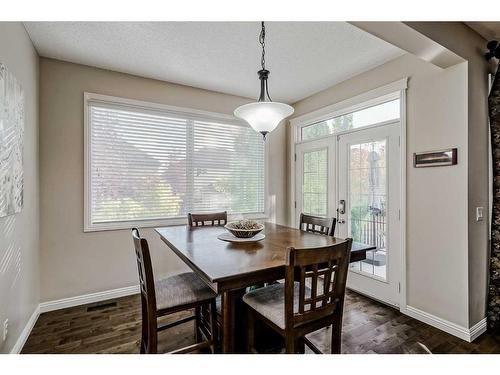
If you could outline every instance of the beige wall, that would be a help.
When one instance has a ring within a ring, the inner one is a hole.
[[[137,284],[137,273],[129,230],[83,233],[83,91],[229,114],[239,105],[249,101],[244,98],[198,89],[80,65],[42,58],[40,65],[40,156],[41,206],[41,302],[129,286]],[[272,206],[271,218],[282,223],[285,219],[285,125],[280,125],[268,138],[271,159],[269,178],[269,200]],[[144,229],[143,234],[150,242],[156,276],[165,276],[185,269],[184,264],[165,247],[152,229]]]
[[[408,54],[330,88],[294,104],[297,116],[346,99],[405,77],[409,77],[407,95],[407,246],[407,304],[411,306],[465,327],[468,323],[467,294],[467,88],[467,70],[466,62],[444,70]],[[412,166],[412,152],[452,147],[459,147],[459,164],[453,167],[416,169]],[[286,133],[291,137],[289,126]]]
[[[9,333],[6,341],[2,343],[0,336],[0,353],[8,353],[13,349],[22,331],[39,303],[39,194],[38,137],[38,57],[24,28],[21,23],[0,22],[0,59],[15,76],[24,89],[25,101],[24,157],[24,206],[20,213],[6,217],[0,218],[0,325],[5,319],[9,318]]]
[[[462,57],[468,62],[468,145],[469,149],[468,158],[469,165],[468,179],[468,262],[469,276],[468,280],[469,290],[469,326],[471,327],[485,317],[486,305],[489,248],[488,231],[488,161],[488,129],[487,106],[488,84],[487,80],[489,67],[484,57],[486,42],[480,35],[461,22],[407,22],[409,26],[429,37]],[[476,210],[479,206],[484,207],[485,219],[482,223],[475,220]]]

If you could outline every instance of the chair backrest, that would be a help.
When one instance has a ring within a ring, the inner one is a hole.
[[[315,233],[332,236],[333,238],[336,224],[336,218],[330,218],[320,217],[308,215],[301,213],[300,218],[300,230]]]
[[[134,228],[132,231],[132,238],[134,239],[135,253],[137,261],[137,268],[139,272],[139,284],[141,291],[141,299],[146,305],[144,307],[156,313],[156,297],[153,271],[153,267],[151,263],[151,257],[149,250],[148,241],[140,236],[138,228]]]
[[[140,237],[138,229],[134,228],[132,232],[136,255],[139,276],[141,300],[142,314],[142,324],[143,338],[146,338],[143,343],[145,346],[142,352],[151,353],[156,352],[157,338],[156,334],[157,316],[156,294],[155,291],[153,271],[148,243],[146,239]]]
[[[205,226],[207,222],[209,226],[221,226],[227,224],[227,213],[225,210],[224,212],[210,213],[203,213],[205,214],[197,213],[188,213],[188,223],[190,227]]]
[[[292,248],[287,248],[285,287],[285,324],[288,329],[316,320],[331,316],[335,313],[342,313],[345,293],[347,275],[352,243],[352,239],[348,238],[344,241],[325,247],[300,249]],[[297,281],[299,290],[298,296],[294,296],[295,285]],[[294,304],[298,306],[298,310],[294,312]],[[294,298],[299,299],[294,302]]]

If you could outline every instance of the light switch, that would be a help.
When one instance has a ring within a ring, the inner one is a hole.
[[[476,221],[483,221],[484,217],[483,211],[483,207],[476,207]]]

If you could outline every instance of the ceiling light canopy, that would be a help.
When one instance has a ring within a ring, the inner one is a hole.
[[[261,133],[265,139],[267,134],[276,128],[281,121],[292,114],[295,110],[290,105],[272,101],[269,94],[267,81],[270,71],[265,69],[265,26],[263,21],[261,24],[261,32],[259,36],[259,42],[262,47],[262,54],[261,63],[262,69],[257,72],[261,83],[260,97],[257,102],[246,104],[235,109],[234,114],[235,116],[244,120],[255,130]]]

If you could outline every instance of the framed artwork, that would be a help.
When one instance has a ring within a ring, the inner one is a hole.
[[[457,148],[449,148],[451,149],[437,150],[438,151],[420,152],[414,153],[414,167],[417,168],[429,167],[448,166],[457,164]]]
[[[24,95],[23,90],[16,78],[7,68],[4,64],[0,63],[0,217],[2,217],[20,212],[23,206],[23,190],[24,184],[23,177],[23,156],[24,122],[25,118],[24,109]]]

